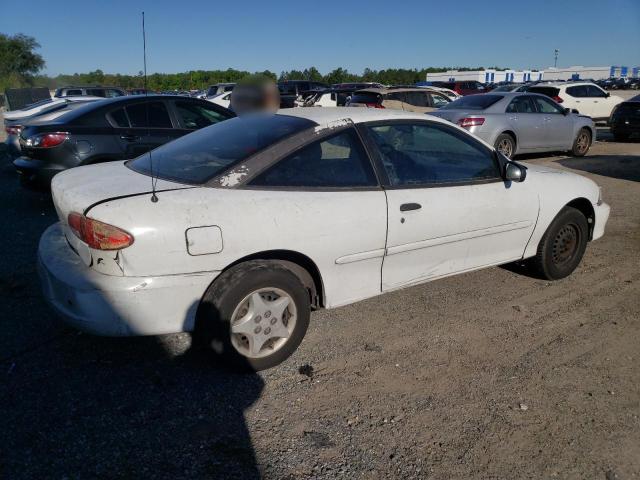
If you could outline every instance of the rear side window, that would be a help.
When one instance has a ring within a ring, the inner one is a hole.
[[[585,97],[589,96],[587,91],[587,87],[584,85],[577,85],[579,86],[574,86],[566,88],[566,93],[573,97]]]
[[[127,106],[126,109],[132,128],[172,128],[172,124],[166,107],[163,102],[155,102],[145,102]]]
[[[376,93],[360,92],[362,93],[357,93],[353,94],[349,103],[370,104],[378,104],[382,102],[382,97],[380,94]]]
[[[357,136],[353,130],[349,130],[305,147],[284,159],[252,181],[250,185],[261,186],[286,187],[360,187],[375,186],[377,182],[368,158]]]
[[[405,102],[411,105],[419,107],[428,107],[429,105],[427,96],[425,92],[406,92],[406,98]]]
[[[442,110],[449,109],[483,110],[491,106],[503,98],[505,98],[501,95],[485,94],[481,95],[475,95],[463,97],[448,104],[442,107]]]
[[[71,89],[62,92],[64,96],[81,96],[82,94],[82,90],[78,89]]]
[[[506,110],[507,113],[536,113],[535,107],[530,97],[528,96],[519,96],[512,100],[508,106]]]
[[[124,107],[116,110],[109,113],[109,115],[112,121],[117,127],[126,128],[130,127],[129,121],[125,112]]]
[[[106,95],[105,90],[103,89],[87,89],[87,95],[94,96],[105,97]]]
[[[212,108],[207,108],[203,105],[192,102],[176,101],[175,105],[183,126],[187,129],[200,129],[227,119],[228,117],[224,116]]]
[[[194,184],[202,184],[239,162],[289,136],[317,125],[316,123],[306,119],[283,115],[256,114],[231,119],[194,132],[166,144],[153,151],[153,174],[160,178]],[[126,164],[133,170],[150,175],[152,171],[148,153]]]

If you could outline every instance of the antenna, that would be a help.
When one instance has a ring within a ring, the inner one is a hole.
[[[143,10],[142,15],[143,50],[144,80],[145,99],[146,121],[148,130],[146,135],[150,136],[149,109],[147,79],[146,45],[145,15]],[[151,174],[151,180],[152,190],[151,203],[158,203],[158,198],[156,194],[156,190],[157,178],[155,178],[153,168],[152,154],[149,150],[149,158]]]

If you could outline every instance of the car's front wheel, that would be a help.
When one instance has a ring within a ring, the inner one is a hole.
[[[528,264],[537,275],[548,280],[558,280],[571,274],[578,266],[585,252],[589,229],[587,220],[583,213],[572,207],[565,207],[556,217],[546,231],[539,244],[536,256],[528,260]]]
[[[305,335],[309,323],[310,313],[309,294],[295,274],[275,262],[251,261],[235,266],[224,272],[208,289],[198,310],[195,334],[200,343],[221,359],[237,369],[258,371],[273,367],[287,359],[297,348]]]

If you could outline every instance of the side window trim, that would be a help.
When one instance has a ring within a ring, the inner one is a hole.
[[[497,176],[492,178],[445,183],[431,183],[404,185],[392,185],[383,163],[379,150],[369,131],[369,127],[392,125],[404,125],[408,124],[415,125],[423,125],[431,127],[436,126],[456,136],[466,135],[454,127],[438,122],[426,120],[418,120],[400,119],[398,120],[383,120],[360,123],[358,127],[366,138],[365,145],[371,149],[370,155],[374,163],[375,170],[381,182],[382,187],[387,190],[437,188],[495,183],[504,181],[500,173],[500,166],[495,151],[487,147],[479,141],[472,137],[470,139],[480,150],[485,152],[491,158],[496,171]]]

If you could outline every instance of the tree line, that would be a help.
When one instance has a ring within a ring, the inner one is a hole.
[[[252,74],[260,74],[271,78],[275,81],[288,80],[307,80],[323,82],[329,84],[351,82],[376,82],[384,84],[414,84],[419,81],[425,81],[427,73],[442,72],[454,68],[458,70],[483,70],[482,67],[473,68],[465,67],[433,67],[417,69],[394,68],[378,70],[367,68],[361,73],[353,73],[344,68],[335,68],[324,75],[314,66],[301,70],[282,71],[279,75],[271,71],[253,72],[233,69],[219,70],[197,70],[180,73],[154,73],[148,76],[146,83],[149,89],[157,91],[180,90],[200,90],[216,83],[237,81]],[[46,87],[50,89],[70,85],[105,85],[122,87],[126,89],[143,88],[146,82],[142,71],[135,75],[105,73],[100,69],[86,73],[63,74],[52,77],[47,75],[38,74],[45,65],[44,59],[34,51],[40,47],[35,38],[20,34],[11,36],[0,33],[0,93],[9,88],[32,87]]]

